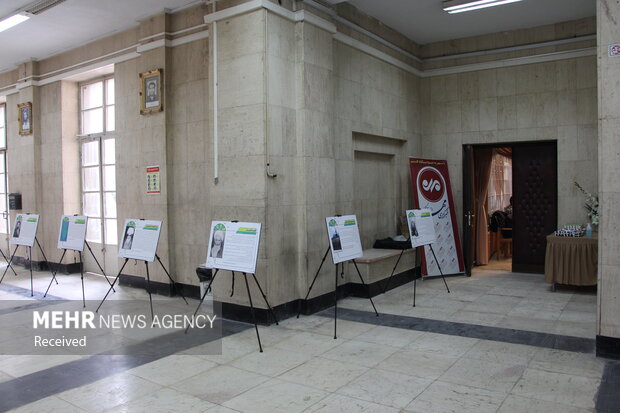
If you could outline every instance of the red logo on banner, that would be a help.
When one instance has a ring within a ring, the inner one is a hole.
[[[435,168],[427,167],[422,170],[418,176],[418,186],[423,197],[430,202],[437,202],[444,196],[445,186],[443,180],[439,172]]]

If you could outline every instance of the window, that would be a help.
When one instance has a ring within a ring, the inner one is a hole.
[[[115,138],[109,134],[115,129],[114,104],[114,78],[109,78],[86,84],[80,86],[81,145],[82,198],[83,214],[89,217],[87,235],[87,240],[91,242],[117,245],[116,183],[115,170]]]
[[[102,133],[114,131],[115,127],[114,102],[114,79],[110,78],[81,86],[81,134],[85,135]]]
[[[0,103],[0,233],[4,234],[8,234],[9,223],[8,220],[8,198],[7,196],[8,190],[6,168],[6,118],[5,105]]]

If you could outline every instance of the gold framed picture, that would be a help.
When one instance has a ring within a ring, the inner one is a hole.
[[[29,135],[33,133],[32,105],[31,101],[26,103],[22,103],[17,105],[18,109],[18,113],[19,135]]]
[[[152,71],[144,72],[139,74],[140,80],[140,103],[141,101],[140,113],[144,115],[150,113],[163,111],[163,96],[162,73],[162,69],[150,70]]]

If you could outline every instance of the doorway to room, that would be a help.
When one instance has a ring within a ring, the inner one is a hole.
[[[487,269],[520,272],[543,273],[547,236],[557,228],[557,142],[525,142],[487,145],[464,145],[463,239],[466,270],[469,275],[473,266]]]

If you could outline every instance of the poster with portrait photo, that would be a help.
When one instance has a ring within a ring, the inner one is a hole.
[[[434,243],[437,241],[434,221],[431,209],[416,209],[412,210],[407,210],[406,213],[410,234],[410,241],[413,248]]]
[[[19,245],[31,247],[34,245],[39,221],[39,214],[16,214],[15,223],[11,235],[11,243],[14,245]]]
[[[32,102],[27,102],[16,105],[18,106],[18,117],[19,135],[29,135],[33,133],[32,107]]]
[[[140,73],[141,87],[140,93],[141,97],[141,105],[140,114],[146,114],[163,110],[163,105],[162,70],[160,69],[148,71],[149,72]]]
[[[87,222],[88,218],[85,216],[69,215],[65,215],[61,217],[58,243],[57,248],[62,249],[78,251],[83,252],[87,229]]]
[[[261,223],[221,221],[212,221],[207,254],[206,267],[208,268],[242,272],[243,273],[255,273],[259,247],[261,226]]]
[[[155,259],[159,237],[161,231],[162,221],[152,220],[126,219],[122,232],[119,249],[119,257],[139,260],[151,262]]]
[[[362,257],[363,253],[359,231],[358,222],[355,215],[346,215],[348,216],[330,217],[326,218],[327,231],[331,253],[334,264],[336,264]]]

